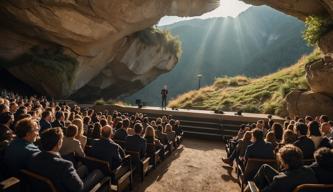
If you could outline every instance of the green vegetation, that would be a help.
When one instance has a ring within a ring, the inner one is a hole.
[[[151,27],[136,33],[136,36],[144,43],[148,45],[162,45],[162,47],[166,47],[168,51],[176,55],[178,59],[181,57],[182,53],[182,47],[181,42],[178,37],[173,36],[169,30],[163,29],[159,29],[155,27]]]
[[[241,110],[245,112],[253,112],[273,114],[281,115],[285,115],[284,99],[286,95],[295,89],[309,89],[305,76],[304,66],[308,62],[319,58],[321,53],[317,47],[310,55],[302,57],[295,65],[281,70],[275,73],[256,79],[252,79],[242,76],[217,78],[213,85],[205,87],[199,90],[194,90],[179,96],[170,102],[169,107],[205,109],[221,109],[227,111],[236,111]]]
[[[304,40],[308,43],[308,45],[312,46],[316,45],[320,38],[321,37],[326,33],[329,31],[331,24],[332,26],[332,21],[328,18],[330,17],[316,16],[310,16],[306,18],[305,24],[306,28],[304,32],[303,31],[303,36]]]

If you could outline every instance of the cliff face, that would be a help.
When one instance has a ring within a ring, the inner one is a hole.
[[[87,99],[93,99],[101,97],[108,98],[131,92],[140,88],[161,74],[172,69],[178,60],[179,54],[167,48],[168,44],[146,44],[139,39],[135,32],[144,30],[157,23],[161,17],[167,15],[190,16],[200,15],[213,9],[218,6],[218,0],[203,1],[199,0],[125,0],[118,1],[114,0],[107,1],[103,0],[82,0],[78,1],[70,0],[17,0],[13,1],[0,1],[0,58],[5,64],[7,70],[17,78],[25,82],[40,93],[60,98],[69,97]]]
[[[303,116],[307,114],[315,116],[315,115],[326,114],[333,118],[333,93],[332,89],[333,73],[333,31],[332,30],[327,32],[322,36],[321,36],[318,42],[319,47],[323,53],[322,58],[309,63],[305,66],[306,78],[311,89],[310,91],[296,90],[287,95],[286,99],[288,111],[290,115],[299,115]],[[273,0],[244,0],[242,1],[256,5],[268,5],[285,13],[296,17],[302,20],[309,16],[323,16],[332,21],[333,19],[333,0],[301,0],[303,1],[295,0],[281,0],[277,1]]]

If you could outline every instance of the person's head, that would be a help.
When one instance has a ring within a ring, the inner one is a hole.
[[[308,123],[314,120],[311,116],[306,116],[305,119],[305,124],[309,124]]]
[[[57,111],[55,114],[55,116],[56,120],[60,121],[64,121],[65,120],[65,116],[63,112],[61,111]]]
[[[281,141],[282,139],[283,132],[283,128],[281,124],[279,123],[274,123],[272,126],[272,130],[274,134],[275,138],[277,141]]]
[[[315,161],[317,162],[319,166],[325,169],[327,169],[332,170],[333,168],[332,161],[333,163],[333,151],[331,149],[324,147],[323,148],[319,148],[319,149],[315,151],[314,156]]]
[[[261,129],[257,128],[256,128],[252,130],[252,138],[253,138],[255,142],[260,141],[264,140],[263,139],[263,131]]]
[[[297,123],[295,127],[294,126],[295,131],[294,132],[299,136],[306,136],[308,131],[308,129],[307,125],[306,125],[303,123]]]
[[[130,120],[127,118],[126,117],[123,121],[123,128],[126,129],[130,126]]]
[[[284,129],[287,129],[289,124],[289,121],[284,121],[283,125]]]
[[[74,119],[72,122],[73,124],[77,126],[78,130],[77,136],[80,137],[84,134],[83,125],[83,121],[81,119],[77,118],[78,119]]]
[[[289,130],[294,131],[295,129],[295,125],[294,124],[290,124],[287,126],[287,130]]]
[[[8,105],[4,104],[0,104],[0,114],[5,112],[9,112],[9,108]]]
[[[134,126],[134,131],[136,135],[141,135],[143,128],[142,124],[140,123],[136,123]]]
[[[147,126],[145,132],[145,137],[151,137],[155,138],[155,131],[153,127],[151,126]]]
[[[70,124],[67,128],[66,132],[66,136],[72,138],[73,138],[77,135],[78,131],[78,127],[74,124]]]
[[[28,117],[17,122],[16,126],[15,127],[15,132],[17,137],[25,140],[31,143],[35,142],[39,135],[39,128],[36,122]]]
[[[325,135],[332,133],[331,132],[331,127],[329,123],[327,122],[325,122],[321,124],[321,132]]]
[[[41,137],[41,149],[45,151],[48,151],[59,152],[60,148],[62,147],[63,137],[63,133],[61,128],[49,128],[42,132]]]
[[[14,114],[17,110],[18,108],[18,106],[16,102],[11,102],[9,106],[9,108],[10,112]]]
[[[278,160],[285,169],[292,170],[300,168],[303,164],[303,153],[300,148],[290,144],[288,144],[279,149],[279,150],[277,154],[277,158]]]
[[[101,119],[100,122],[101,126],[103,127],[107,125],[108,125],[108,123],[106,119]]]
[[[166,124],[165,127],[165,133],[171,133],[172,131],[172,126],[170,124]]]
[[[51,122],[51,117],[52,119],[51,112],[49,111],[44,111],[42,114],[42,119],[47,120],[45,121]]]
[[[311,136],[321,136],[320,128],[320,124],[316,121],[312,121],[308,124],[309,134]]]
[[[107,126],[102,127],[101,132],[101,137],[106,139],[110,139],[112,134],[112,127],[109,125],[105,125]]]
[[[276,143],[276,139],[274,133],[275,132],[270,131],[266,134],[265,141],[268,142],[269,142],[273,144],[274,143]]]
[[[328,116],[325,115],[321,115],[319,119],[320,123],[328,122],[329,120]]]
[[[297,138],[297,136],[294,132],[290,130],[286,130],[283,135],[282,143],[285,144],[291,144],[295,142]]]
[[[1,125],[5,125],[9,127],[11,126],[11,125],[14,121],[14,116],[9,112],[3,112],[5,113],[1,113],[0,116],[0,123]]]
[[[101,127],[100,123],[94,123],[92,134],[92,137],[95,138],[100,138],[101,136]]]
[[[258,120],[256,126],[256,128],[263,129],[264,127],[264,121],[262,120]]]
[[[246,131],[243,136],[242,140],[245,142],[247,142],[251,141],[252,137],[252,132],[250,131]]]
[[[269,119],[268,123],[268,127],[271,128],[272,128],[272,127],[274,124],[275,123],[273,119]],[[282,127],[282,126],[281,125],[281,127]]]
[[[160,123],[159,126],[158,124],[156,130],[160,132],[163,132],[163,127]]]
[[[123,122],[122,121],[118,121],[115,127],[116,127],[116,130],[123,128]]]
[[[85,125],[89,125],[91,121],[91,118],[89,116],[85,116],[83,119],[84,126]]]

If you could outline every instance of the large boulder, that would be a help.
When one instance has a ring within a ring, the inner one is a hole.
[[[324,114],[328,115],[329,117],[333,118],[333,100],[332,98],[327,96],[320,93],[317,93],[310,91],[295,90],[290,93],[286,96],[287,108],[288,112],[291,117],[298,116],[303,116],[310,115],[314,117],[317,116]]]
[[[331,80],[332,80],[333,68],[333,62],[328,59],[324,60],[325,59],[319,59],[306,64],[305,68],[307,80],[312,91],[315,92],[321,93],[325,95],[333,97],[333,84]]]
[[[219,5],[217,0],[210,0],[206,1],[198,0],[125,0],[118,1],[112,0],[83,0],[79,1],[65,0],[13,0],[0,2],[0,61],[6,65],[7,70],[17,78],[25,82],[40,93],[59,98],[67,97],[78,94],[77,90],[85,90],[82,94],[88,92],[90,87],[98,87],[98,92],[103,94],[104,99],[118,95],[102,90],[113,86],[124,87],[120,94],[138,89],[137,80],[141,86],[148,83],[159,75],[171,69],[178,62],[179,54],[167,48],[167,43],[160,46],[140,43],[135,33],[146,29],[157,23],[161,17],[166,15],[197,16],[214,9]],[[115,69],[124,68],[123,66],[112,66],[121,64],[127,67],[133,77],[122,81],[129,71],[111,71]],[[135,59],[136,64],[129,60],[116,60],[125,57],[130,54],[130,59]],[[148,65],[141,72],[135,68],[144,65]],[[130,52],[122,48],[131,48]],[[140,53],[148,50],[151,53]],[[102,96],[95,94],[96,98]],[[98,85],[98,81],[103,84]],[[148,56],[152,57],[149,61]],[[125,82],[126,86],[121,85]],[[110,78],[101,80],[103,78]]]

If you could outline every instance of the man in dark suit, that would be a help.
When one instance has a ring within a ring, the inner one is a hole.
[[[333,184],[333,164],[332,166],[333,158],[333,151],[328,148],[319,148],[314,154],[315,162],[311,165],[309,166],[315,173],[317,179],[320,184]]]
[[[91,148],[88,153],[88,155],[89,155],[96,158],[107,161],[110,163],[112,169],[115,169],[120,166],[125,155],[124,150],[117,144],[111,139],[112,131],[112,127],[108,125],[102,128],[101,133],[101,139],[95,140],[94,140]]]
[[[313,158],[313,154],[315,150],[315,146],[312,140],[311,139],[307,137],[308,127],[303,123],[297,123],[295,129],[296,134],[297,132],[298,138],[294,143],[294,145],[298,147],[302,150],[304,158],[307,159],[311,159]]]
[[[248,158],[258,158],[273,159],[274,157],[273,149],[274,151],[274,149],[271,143],[267,142],[265,142],[263,136],[263,132],[261,129],[257,128],[252,131],[252,136],[254,140],[254,143],[248,146],[245,153],[245,157],[246,161]]]
[[[140,123],[136,123],[134,126],[135,135],[131,136],[128,136],[126,142],[126,149],[132,151],[140,152],[140,158],[142,158],[145,156],[146,152],[147,144],[145,139],[141,137],[142,132],[143,128],[142,124]]]
[[[266,164],[262,165],[258,172],[254,178],[254,181],[261,192],[276,192],[281,191],[287,192],[292,190],[299,185],[304,184],[309,184],[318,183],[314,173],[310,168],[304,167],[302,161],[303,157],[302,152],[298,147],[289,144],[279,149],[278,158],[280,162],[283,167],[283,171],[279,172],[270,166]]]
[[[51,112],[49,111],[45,111],[42,113],[42,117],[40,121],[39,122],[40,128],[40,132],[42,132],[47,129],[50,128],[52,128],[51,121]]]
[[[127,132],[127,128],[129,127],[130,121],[128,119],[124,119],[126,120],[123,120],[122,127],[117,130],[113,138],[115,140],[125,141],[126,140],[128,135]]]
[[[64,112],[58,111],[57,111],[55,115],[55,119],[56,118],[51,124],[53,128],[58,127],[62,128],[63,131],[65,127],[65,126],[64,122],[65,118],[64,114],[62,113]]]
[[[71,162],[64,159],[60,156],[59,151],[62,145],[63,137],[63,133],[61,128],[50,128],[43,132],[41,139],[41,144],[43,151],[35,155],[31,160],[28,167],[30,170],[34,172],[50,179],[59,191],[63,192],[68,191],[86,191],[90,189],[100,180],[104,177],[101,171],[97,170],[93,171],[85,178],[81,179]],[[32,190],[38,191],[38,186],[34,185]]]
[[[7,167],[8,174],[11,176],[16,176],[19,172],[20,169],[26,168],[28,162],[34,153],[40,152],[39,148],[33,144],[36,140],[39,134],[39,129],[37,123],[30,118],[26,118],[21,120],[17,122],[15,129],[17,138],[12,141],[9,145],[5,151],[4,158],[4,162]]]

